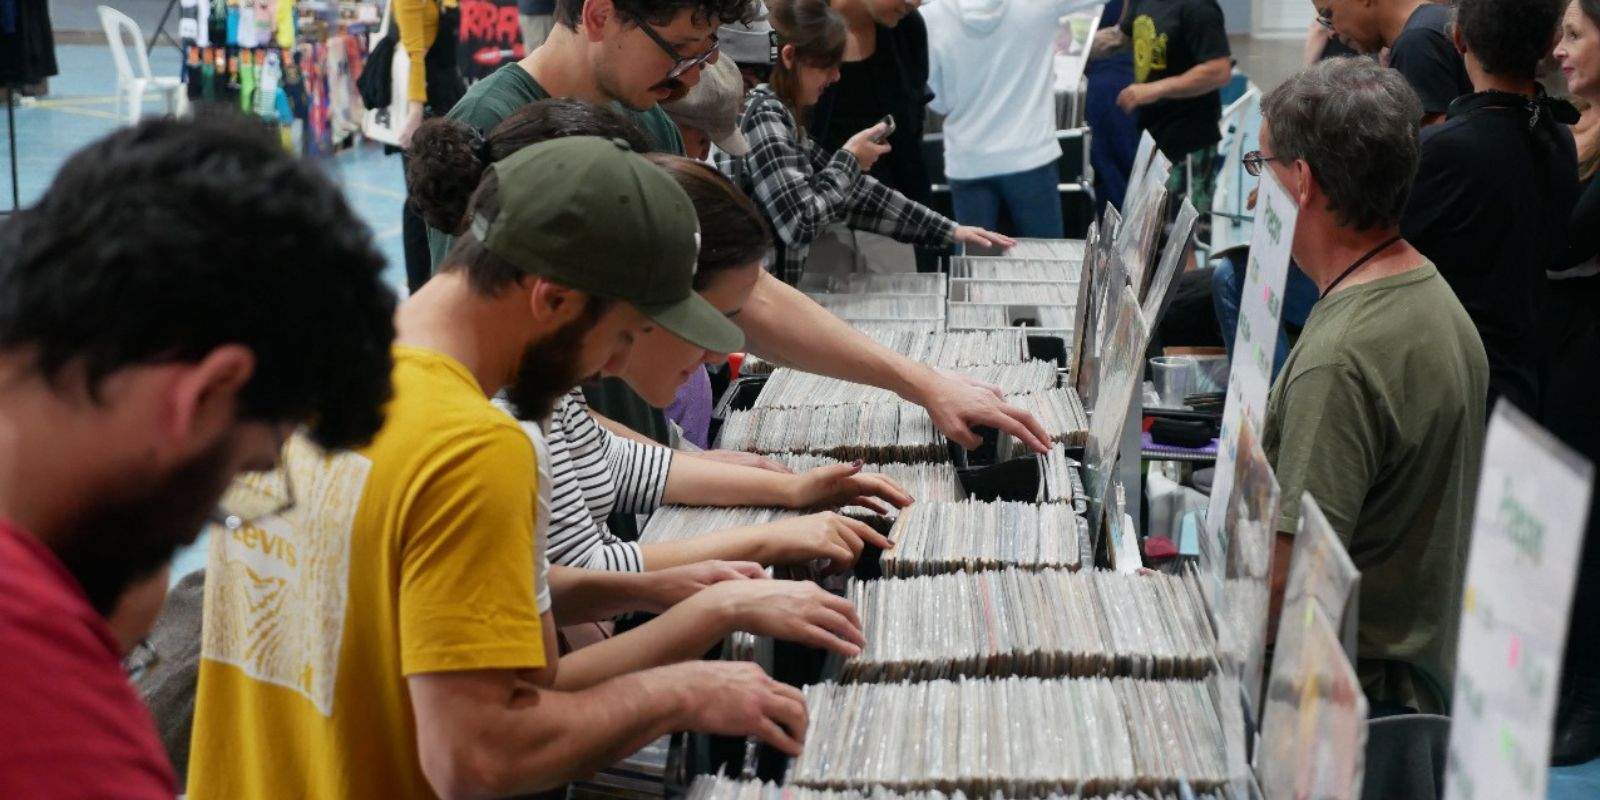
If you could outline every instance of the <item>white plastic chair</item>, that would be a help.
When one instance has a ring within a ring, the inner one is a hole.
[[[144,35],[135,21],[121,12],[102,4],[97,9],[117,70],[117,114],[128,124],[136,124],[143,114],[144,93],[148,90],[155,90],[163,96],[168,114],[179,115],[185,110],[185,97],[181,80],[175,76],[153,76],[145,46]],[[135,55],[137,62],[137,72],[129,57],[130,48]]]

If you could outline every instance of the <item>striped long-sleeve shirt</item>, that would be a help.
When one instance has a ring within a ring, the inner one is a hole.
[[[739,125],[751,147],[744,157],[718,156],[720,168],[754,200],[781,240],[774,270],[786,283],[797,284],[811,245],[830,223],[844,222],[853,229],[883,234],[903,242],[930,247],[944,247],[952,244],[956,223],[864,174],[854,156],[844,150],[828,153],[813,138],[803,136],[793,114],[765,83],[753,89]]]
[[[618,571],[642,571],[644,566],[639,545],[613,537],[604,521],[614,511],[649,513],[661,505],[672,457],[671,449],[620,438],[600,426],[589,412],[581,390],[574,390],[557,406],[551,421],[549,438],[554,483],[551,500],[548,557],[556,565]]]

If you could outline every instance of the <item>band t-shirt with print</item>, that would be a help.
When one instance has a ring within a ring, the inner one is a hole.
[[[1135,83],[1148,83],[1184,74],[1198,65],[1231,55],[1222,11],[1215,0],[1132,0],[1130,9],[1123,19],[1121,30],[1128,38],[1133,57]],[[1221,113],[1220,92],[1212,91],[1195,98],[1161,100],[1138,109],[1138,120],[1141,128],[1150,132],[1160,150],[1173,161],[1220,141],[1219,124]]]
[[[420,767],[407,675],[468,670],[541,668],[546,663],[535,577],[535,500],[538,495],[534,445],[513,418],[493,406],[465,366],[437,352],[396,346],[392,398],[384,427],[368,448],[330,457],[299,436],[291,440],[283,459],[295,504],[285,512],[232,533],[213,531],[208,564],[202,656],[189,784],[193,798],[434,798]]]

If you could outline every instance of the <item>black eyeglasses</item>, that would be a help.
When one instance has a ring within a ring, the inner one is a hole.
[[[665,76],[667,80],[675,79],[692,69],[702,66],[718,52],[719,41],[717,35],[712,34],[710,47],[704,52],[696,56],[686,57],[680,55],[676,48],[659,35],[646,20],[641,17],[633,16],[633,21],[661,50],[674,60],[674,65]]]
[[[1278,160],[1276,157],[1264,155],[1261,151],[1257,150],[1245,154],[1242,158],[1242,163],[1247,173],[1251,176],[1256,177],[1260,176],[1265,163]]]

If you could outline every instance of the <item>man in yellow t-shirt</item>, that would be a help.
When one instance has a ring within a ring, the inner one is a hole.
[[[331,457],[298,440],[288,448],[280,485],[235,487],[235,500],[259,489],[292,497],[288,510],[212,538],[189,791],[195,798],[395,798],[526,794],[549,788],[615,760],[672,729],[759,736],[792,750],[805,729],[804,697],[749,665],[696,662],[636,672],[574,693],[547,689],[555,632],[542,623],[534,556],[536,469],[533,445],[515,421],[488,401],[501,388],[524,417],[537,418],[583,377],[621,367],[633,338],[655,325],[716,353],[738,350],[742,334],[690,287],[699,239],[691,200],[662,170],[616,143],[573,137],[530,147],[492,167],[478,190],[472,231],[459,242],[447,268],[401,308],[387,425],[368,448]]]

